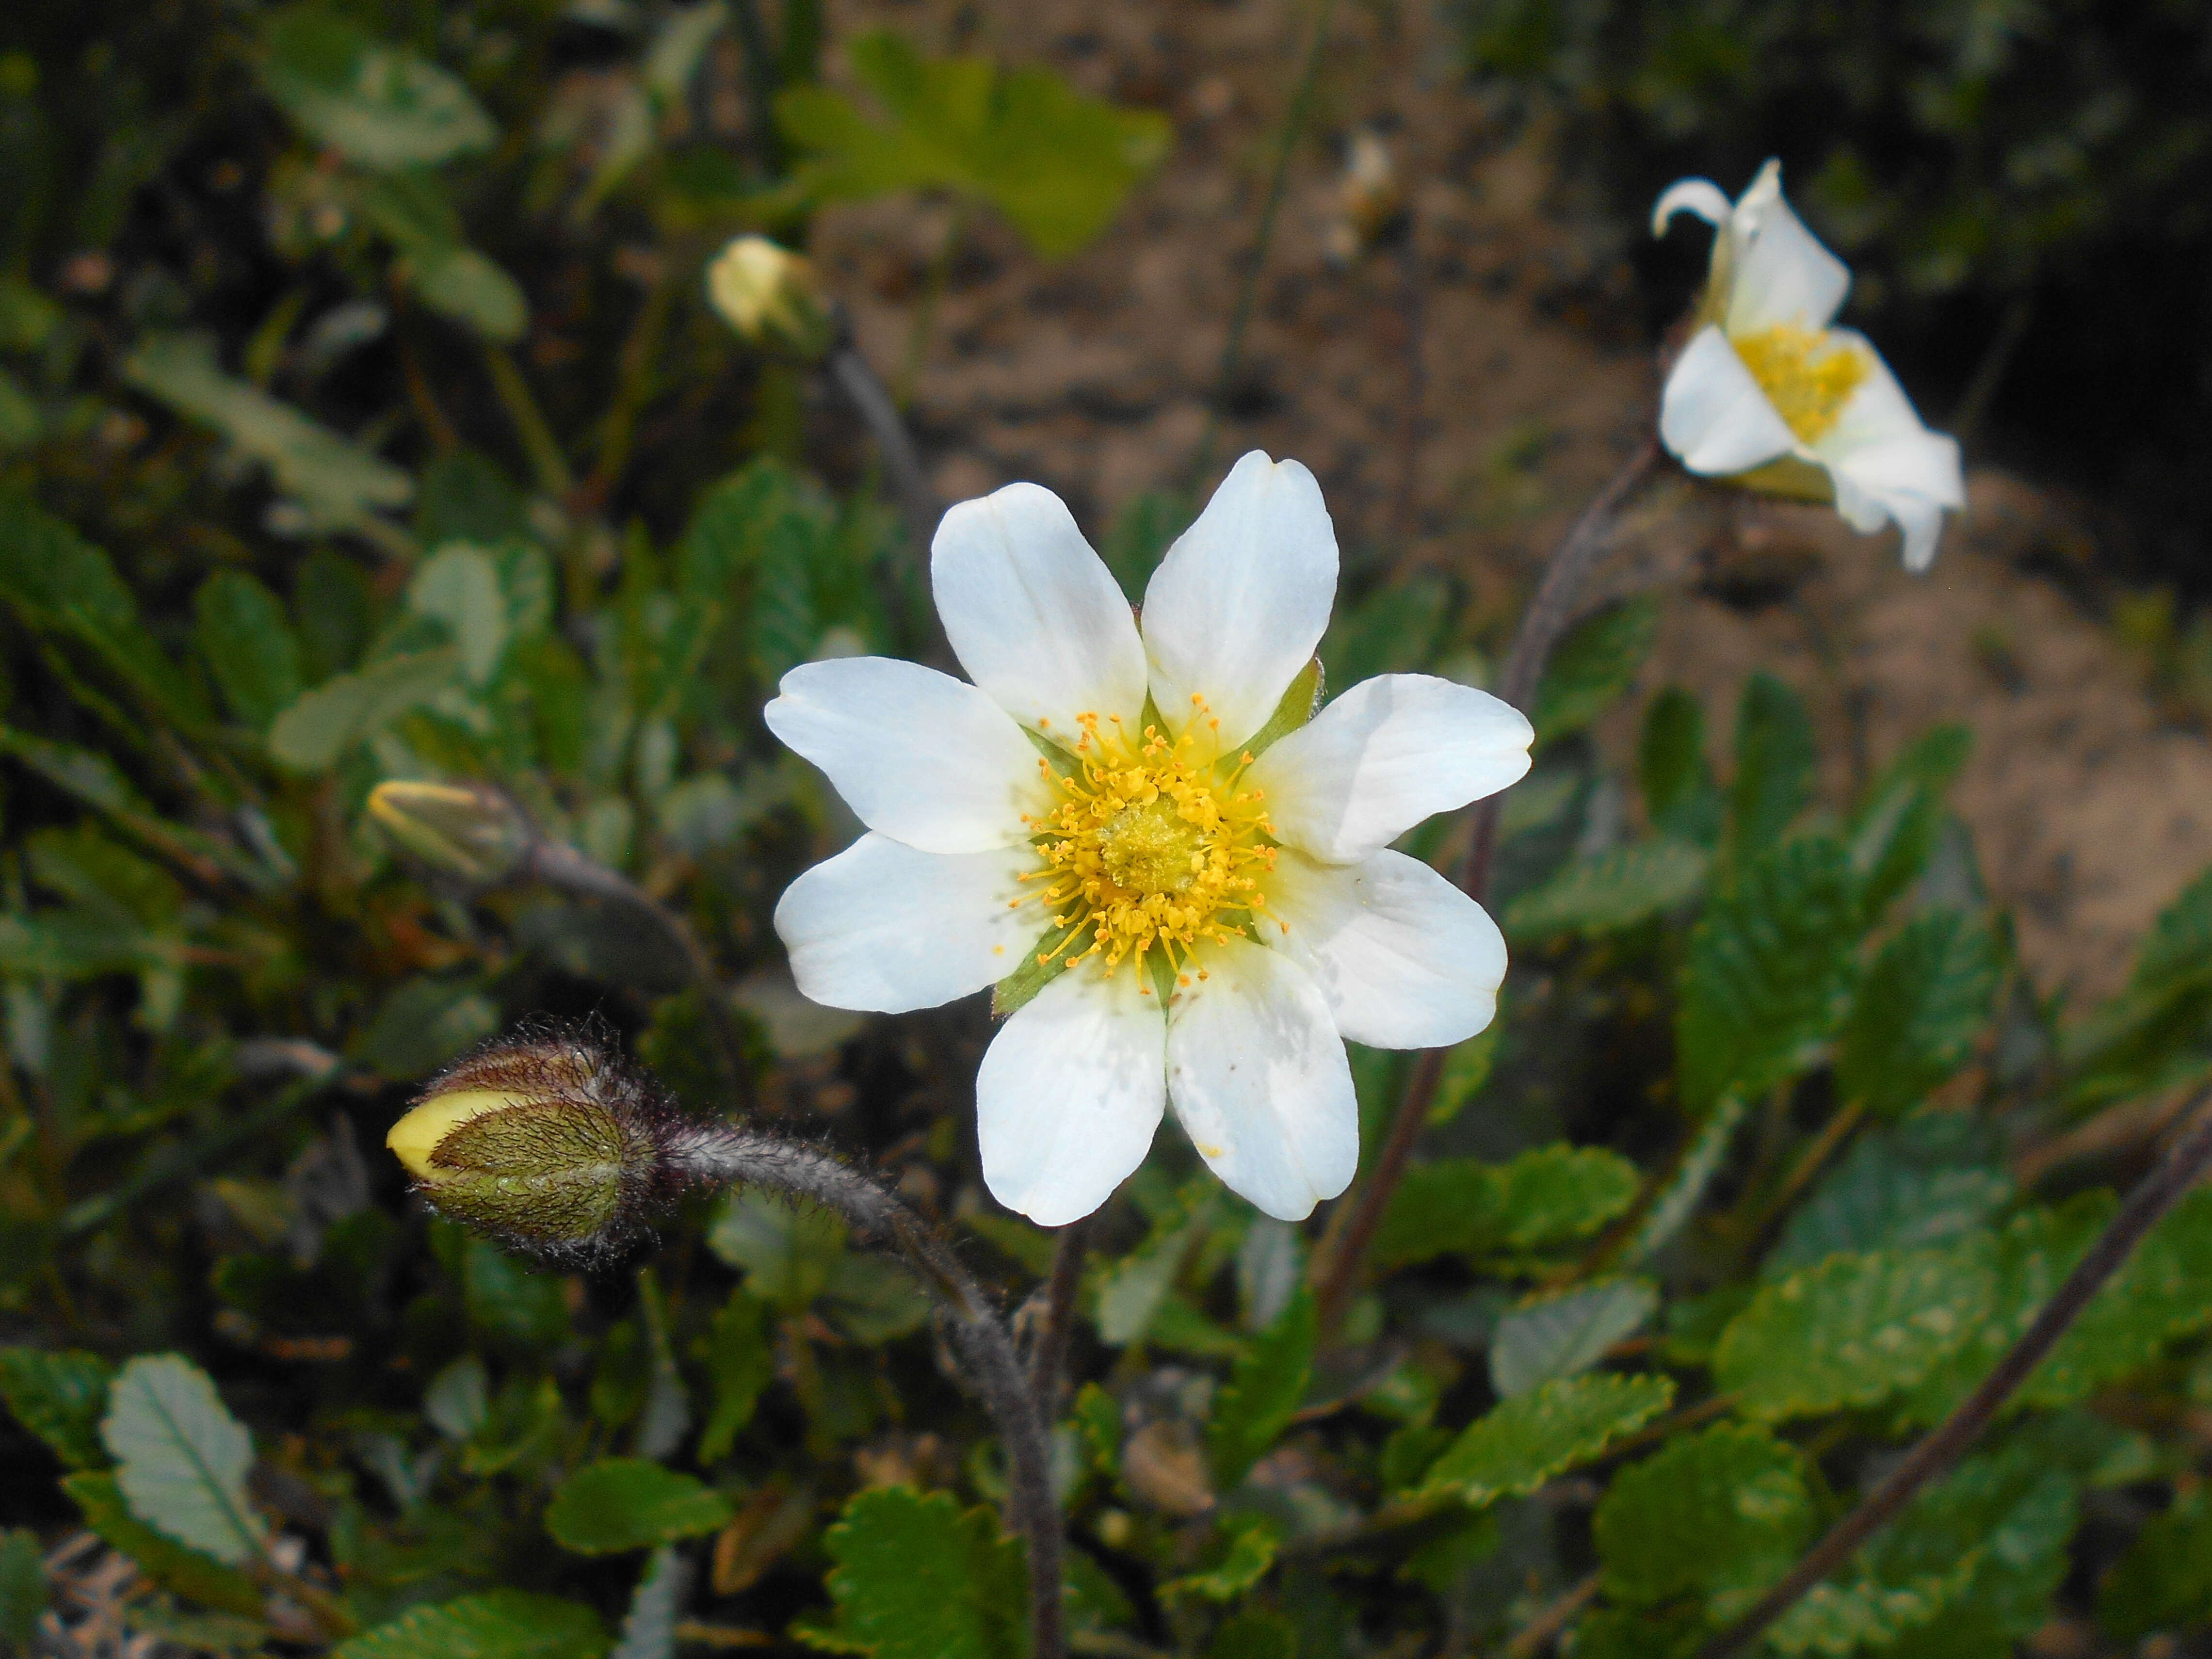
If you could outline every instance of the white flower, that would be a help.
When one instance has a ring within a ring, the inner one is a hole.
[[[1893,519],[1903,534],[1905,566],[1923,570],[1934,557],[1943,509],[1965,503],[1956,441],[1925,428],[1885,363],[1862,334],[1829,326],[1850,286],[1849,269],[1814,237],[1782,196],[1778,162],[1770,160],[1736,204],[1706,179],[1680,179],[1662,193],[1654,209],[1653,234],[1662,235],[1674,214],[1687,210],[1717,228],[1709,279],[1698,315],[1701,326],[1674,366],[1662,395],[1661,434],[1667,447],[1692,473],[1735,477],[1771,469],[1745,483],[1800,494],[1801,477],[1820,485],[1820,468],[1840,515],[1856,530],[1869,534]]]
[[[1358,1118],[1343,1038],[1393,1048],[1452,1044],[1488,1024],[1506,963],[1503,939],[1489,917],[1443,876],[1388,845],[1425,817],[1505,787],[1527,771],[1532,731],[1523,715],[1487,694],[1425,675],[1389,675],[1362,683],[1264,749],[1255,741],[1310,660],[1328,622],[1339,565],[1331,522],[1309,471],[1246,454],[1151,580],[1139,624],[1058,496],[1025,483],[952,507],[933,544],[932,582],[946,635],[974,684],[906,662],[864,657],[811,663],[788,673],[764,716],[777,737],[826,772],[869,832],[791,885],[775,916],[800,989],[818,1003],[894,1012],[937,1005],[991,986],[1039,957],[1069,964],[1005,1023],[984,1057],[976,1082],[982,1170],[999,1201],[1047,1225],[1088,1215],[1141,1163],[1169,1102],[1205,1160],[1225,1182],[1270,1215],[1296,1220],[1348,1186],[1358,1158]]]

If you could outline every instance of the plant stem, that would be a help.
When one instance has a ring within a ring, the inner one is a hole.
[[[1502,1659],[1532,1659],[1560,1634],[1567,1624],[1596,1596],[1601,1583],[1602,1573],[1593,1572],[1555,1599],[1512,1638],[1503,1650]]]
[[[925,558],[942,508],[925,475],[915,444],[890,392],[848,335],[831,351],[828,363],[830,374],[870,431],[897,495],[913,554],[917,560]]]
[[[1698,1659],[1723,1659],[1746,1647],[1790,1607],[1840,1565],[1932,1480],[1949,1469],[2126,1261],[2147,1232],[2212,1166],[2212,1113],[2203,1113],[2212,1090],[2199,1091],[2189,1115],[2203,1114],[2151,1173],[2146,1176],[2019,1340],[1966,1401],[1744,1616],[1702,1650]]]
[[[540,490],[565,504],[576,483],[558,441],[512,356],[501,348],[487,344],[483,353],[485,365],[501,403],[514,426]]]
[[[677,286],[670,274],[672,266],[690,267],[691,255],[687,248],[665,256],[642,299],[640,310],[621,349],[616,395],[602,429],[600,447],[592,471],[580,489],[577,506],[587,517],[601,512],[618,484],[633,451],[637,417],[653,390],[655,365],[659,356]]]
[[[1048,1423],[1054,1419],[1085,1250],[1090,1218],[1086,1216],[1060,1228],[1047,1283],[1044,1322],[1031,1357],[1031,1383],[1042,1419]]]
[[[1656,434],[1648,435],[1584,511],[1550,559],[1519,624],[1503,674],[1498,696],[1516,708],[1528,706],[1551,652],[1572,617],[1577,594],[1605,546],[1611,521],[1656,462],[1660,449]],[[1337,1207],[1313,1273],[1321,1332],[1325,1340],[1340,1322],[1357,1285],[1362,1261],[1393,1192],[1405,1173],[1442,1075],[1444,1050],[1424,1050],[1414,1067],[1372,1173]],[[1474,835],[1458,884],[1480,904],[1487,894],[1502,794],[1493,794],[1474,807]]]
[[[1007,1520],[1028,1547],[1033,1659],[1063,1659],[1066,1650],[1061,1621],[1060,1522],[1050,1484],[1045,1431],[1036,1399],[1005,1326],[989,1300],[944,1241],[923,1219],[869,1178],[816,1149],[715,1124],[698,1124],[678,1137],[671,1153],[695,1178],[714,1182],[751,1183],[817,1202],[841,1215],[863,1240],[893,1251],[936,1302],[1005,1443],[1008,1465]]]

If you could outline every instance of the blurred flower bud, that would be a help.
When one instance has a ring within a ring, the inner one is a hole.
[[[475,784],[454,785],[397,780],[380,783],[369,793],[368,811],[403,849],[435,868],[477,882],[497,881],[512,872],[528,852],[532,838],[530,826],[513,803],[495,789]]]
[[[708,269],[708,286],[711,302],[734,330],[750,344],[781,348],[810,359],[821,356],[830,346],[834,329],[830,313],[820,295],[811,262],[767,238],[749,234],[732,240]]]
[[[1389,149],[1381,136],[1364,127],[1352,133],[1339,189],[1340,216],[1328,233],[1328,252],[1339,264],[1350,264],[1363,253],[1391,240],[1404,232],[1407,223],[1404,193]]]
[[[689,1181],[688,1169],[673,1149],[686,1126],[644,1079],[592,1042],[565,1032],[495,1042],[462,1060],[433,1079],[414,1107],[391,1128],[386,1144],[414,1176],[417,1191],[442,1214],[509,1243],[554,1257],[590,1259],[617,1249]]]

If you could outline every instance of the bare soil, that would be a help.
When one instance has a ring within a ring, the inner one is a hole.
[[[956,500],[1027,477],[1061,492],[1095,538],[1139,492],[1188,486],[1218,410],[1202,489],[1248,447],[1300,458],[1321,477],[1345,547],[1453,574],[1500,637],[1535,565],[1652,417],[1653,354],[1634,323],[1634,283],[1604,229],[1561,205],[1545,133],[1467,91],[1430,7],[1340,3],[1261,271],[1242,368],[1217,398],[1224,349],[1254,249],[1273,161],[1316,14],[1314,0],[991,1],[841,6],[838,33],[889,22],[932,49],[1048,63],[1091,91],[1161,108],[1176,121],[1176,149],[1103,239],[1073,259],[1046,265],[988,217],[963,220],[914,384],[913,419],[940,495]],[[2087,997],[2113,990],[2150,919],[2212,856],[2212,744],[2163,720],[2133,659],[2054,571],[2094,575],[2095,551],[2064,503],[2028,481],[1980,471],[1929,576],[1899,570],[1893,533],[1857,538],[1823,510],[1753,502],[1676,479],[1650,489],[1621,526],[1606,592],[1657,586],[1671,596],[1647,684],[1680,683],[1705,694],[1722,724],[1746,673],[1764,666],[1803,690],[1823,724],[1831,801],[1931,723],[1961,720],[1978,740],[1956,800],[1975,832],[1988,889],[2018,913],[2023,951],[2041,982]],[[894,378],[907,356],[951,216],[944,204],[890,204],[827,214],[813,249],[848,304],[870,358]],[[1410,212],[1410,243],[1344,258],[1343,144],[1359,126],[1385,137]],[[1602,735],[1625,747],[1633,727],[1620,718]]]

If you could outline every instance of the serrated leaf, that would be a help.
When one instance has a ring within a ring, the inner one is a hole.
[[[690,1572],[685,1559],[674,1547],[663,1546],[650,1557],[632,1597],[616,1644],[607,1659],[673,1659],[677,1645],[676,1628],[689,1584]]]
[[[1555,1380],[1500,1404],[1468,1427],[1428,1469],[1420,1489],[1424,1496],[1451,1496],[1478,1508],[1506,1496],[1528,1496],[1562,1472],[1601,1455],[1612,1443],[1643,1426],[1672,1405],[1674,1382],[1663,1376],[1596,1374]]]
[[[263,23],[261,77],[264,90],[313,137],[364,167],[382,170],[433,166],[493,143],[497,131],[463,82],[450,72],[408,52],[377,41],[339,11],[313,0],[273,12]]]
[[[866,200],[906,190],[944,187],[977,196],[1001,211],[1037,252],[1050,258],[1072,252],[1102,232],[1129,190],[1166,152],[1171,129],[1152,112],[1124,109],[1084,95],[1052,71],[1028,67],[1002,71],[986,58],[924,59],[900,36],[878,29],[851,37],[846,49],[854,76],[879,100],[890,120],[877,121],[841,94],[817,87],[793,87],[777,98],[776,116],[787,136],[813,155],[799,178],[817,199]]]
[[[1868,792],[1865,802],[1853,816],[1849,838],[1854,870],[1860,876],[1869,911],[1879,912],[1921,874],[1936,845],[1945,817],[1945,792],[1972,752],[1972,734],[1961,726],[1936,727],[1915,741],[1893,761]]]
[[[1027,1576],[1018,1543],[1001,1535],[996,1517],[986,1508],[962,1511],[950,1494],[921,1495],[909,1487],[891,1486],[855,1495],[823,1541],[836,1565],[825,1581],[836,1607],[830,1623],[799,1626],[797,1632],[811,1645],[830,1651],[875,1656],[875,1659],[1021,1659],[1028,1646],[1024,1617]]]
[[[15,1346],[0,1348],[0,1395],[16,1419],[51,1449],[65,1466],[77,1470],[105,1465],[108,1459],[99,1437],[99,1424],[106,1411],[112,1370],[106,1362],[95,1355],[77,1351],[52,1351]]]
[[[1800,1452],[1761,1428],[1724,1424],[1668,1441],[1656,1454],[1617,1475],[1593,1516],[1592,1533],[1609,1599],[1643,1607],[1693,1594],[1705,1596],[1710,1617],[1723,1620],[1790,1568],[1810,1536],[1814,1519]]]
[[[154,1583],[201,1605],[257,1618],[264,1610],[264,1596],[245,1573],[204,1553],[177,1542],[134,1516],[113,1474],[85,1471],[65,1476],[61,1484],[82,1514],[87,1526],[115,1550],[132,1559]]]
[[[1817,741],[1802,699],[1792,688],[1761,672],[1747,678],[1738,707],[1735,741],[1735,773],[1730,788],[1730,842],[1738,860],[1747,860],[1777,843],[1808,801],[1818,759]]]
[[[1271,1518],[1249,1514],[1233,1517],[1223,1524],[1229,1545],[1221,1562],[1208,1571],[1171,1580],[1161,1585],[1158,1593],[1164,1602],[1196,1598],[1224,1604],[1241,1597],[1262,1578],[1273,1564],[1279,1549],[1279,1535],[1275,1522]]]
[[[1217,1396],[1207,1427],[1207,1443],[1217,1488],[1224,1492],[1233,1488],[1285,1429],[1302,1402],[1310,1377],[1317,1332],[1316,1309],[1310,1291],[1301,1285],[1273,1322],[1255,1337],[1232,1369],[1231,1378]]]
[[[1753,1098],[1809,1066],[1841,1021],[1850,985],[1861,921],[1857,896],[1844,849],[1828,839],[1807,836],[1784,844],[1751,862],[1733,890],[1712,901],[1690,939],[1675,1024],[1679,1086],[1685,1108],[1701,1115],[1729,1092]]]
[[[1657,834],[1709,848],[1718,839],[1723,807],[1705,753],[1704,709],[1694,696],[1679,687],[1669,687],[1655,696],[1647,710],[1639,742],[1638,774],[1646,816]]]
[[[1686,902],[1703,889],[1710,856],[1701,848],[1685,842],[1662,837],[1573,860],[1537,887],[1517,895],[1505,908],[1502,921],[1508,937],[1518,940],[1540,939],[1566,933],[1592,938],[1626,929]]]
[[[2016,1644],[2050,1619],[2053,1595],[2067,1575],[2078,1510],[2074,1482],[2063,1471],[2043,1466],[2027,1446],[1966,1458],[1948,1477],[1923,1491],[1899,1516],[1874,1539],[1858,1558],[1879,1583],[1902,1583],[1945,1576],[1963,1559],[1978,1552],[1981,1559],[1970,1583],[1949,1595],[1931,1620],[1904,1632],[1889,1651],[1901,1659],[2001,1659],[2016,1651]]]
[[[1894,1116],[1917,1104],[1967,1062],[1976,1039],[1987,1026],[2001,969],[1996,942],[1987,928],[1960,912],[1942,910],[1913,918],[1888,941],[1866,972],[1838,1036],[1836,1079],[1840,1095],[1877,1117]]]
[[[1815,1265],[1832,1254],[1920,1249],[1953,1243],[1990,1224],[2014,1197],[2014,1183],[1996,1159],[1996,1146],[1976,1146],[1972,1133],[1945,1138],[1948,1126],[1977,1127],[1958,1114],[1929,1114],[1864,1134],[1796,1212],[1761,1270],[1767,1279]]]
[[[1553,652],[1538,690],[1532,720],[1540,746],[1589,725],[1630,688],[1656,636],[1660,607],[1655,599],[1643,596],[1604,609],[1574,625]]]
[[[1370,1250],[1378,1268],[1403,1266],[1448,1253],[1474,1255],[1534,1250],[1589,1237],[1626,1210],[1637,1193],[1640,1179],[1635,1166],[1610,1151],[1558,1144],[1526,1152],[1503,1165],[1471,1159],[1441,1159],[1413,1167],[1393,1195]]]
[[[256,730],[262,730],[299,696],[303,685],[298,641],[279,599],[256,579],[242,571],[221,570],[210,576],[195,593],[195,642],[235,716]]]
[[[2212,1190],[2200,1188],[2188,1194],[2152,1228],[2118,1273],[2105,1285],[2020,1391],[2023,1402],[2048,1406],[2069,1403],[2153,1363],[2167,1345],[2212,1327]]]
[[[1828,1582],[1816,1585],[1777,1621],[1766,1636],[1768,1645],[1787,1656],[1815,1651],[1841,1659],[1857,1651],[1892,1646],[1905,1632],[1927,1624],[1970,1589],[1984,1556],[1977,1547],[1942,1571],[1923,1573],[1895,1584],[1863,1575],[1841,1584]]]
[[[251,1435],[225,1407],[208,1375],[179,1355],[137,1356],[127,1362],[111,1383],[100,1438],[117,1463],[116,1480],[135,1516],[173,1539],[234,1567],[258,1556],[263,1531],[246,1498],[244,1482],[253,1459]]]
[[[1714,1381],[1747,1415],[1772,1421],[1856,1406],[1870,1406],[1917,1383],[1965,1345],[1990,1310],[1997,1286],[1984,1240],[1952,1249],[1837,1256],[1763,1288],[1724,1330],[1714,1356]]]
[[[1574,1376],[1594,1366],[1614,1344],[1632,1335],[1649,1320],[1658,1306],[1657,1289],[1650,1281],[1638,1279],[1613,1279],[1596,1281],[1516,1309],[1502,1317],[1492,1336],[1489,1358],[1492,1385],[1501,1398],[1510,1399],[1554,1379]]]
[[[411,1608],[398,1618],[338,1644],[331,1659],[605,1659],[608,1636],[598,1614],[588,1607],[562,1599],[503,1589],[434,1605]]]
[[[581,1554],[608,1554],[657,1546],[717,1530],[730,1521],[732,1512],[728,1499],[696,1479],[642,1458],[613,1457],[586,1466],[565,1481],[546,1509],[546,1530],[565,1548]]]

